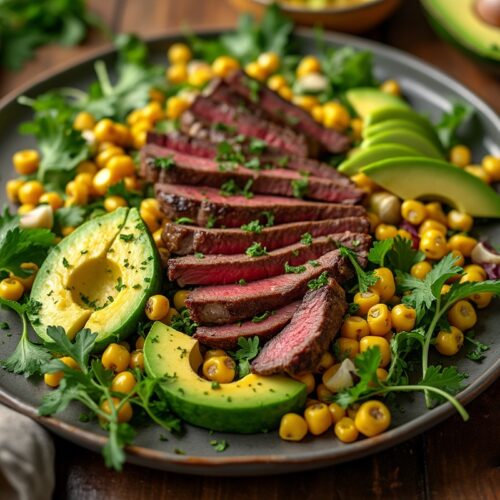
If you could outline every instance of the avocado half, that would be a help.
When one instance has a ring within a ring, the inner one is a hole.
[[[462,211],[476,217],[500,218],[500,195],[491,187],[475,176],[447,162],[425,158],[404,157],[381,160],[360,170],[373,180],[378,185],[404,199],[433,199],[442,201]]]
[[[145,369],[148,376],[166,379],[161,385],[162,391],[172,410],[185,421],[194,425],[216,431],[242,433],[253,433],[269,431],[278,428],[282,415],[302,409],[306,399],[306,385],[282,375],[266,376],[251,374],[231,383],[215,384],[197,375],[203,360],[198,341],[157,321],[152,327],[146,339],[144,347]]]
[[[65,238],[52,250],[38,272],[31,291],[31,299],[40,303],[38,310],[29,314],[35,332],[44,341],[51,341],[46,332],[47,326],[62,326],[71,340],[81,328],[87,328],[97,334],[96,350],[101,350],[109,343],[122,340],[134,330],[143,312],[146,301],[158,289],[160,276],[159,259],[155,245],[137,210],[133,208],[121,208],[111,213],[86,222]]]
[[[435,31],[443,38],[477,59],[488,64],[496,69],[500,69],[500,28],[485,21],[478,13],[476,6],[476,0],[420,0]]]

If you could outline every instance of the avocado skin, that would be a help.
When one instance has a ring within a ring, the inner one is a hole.
[[[172,410],[185,421],[193,425],[216,431],[249,434],[269,431],[277,428],[283,414],[302,410],[307,396],[306,385],[284,376],[263,377],[251,374],[230,384],[221,384],[219,388],[212,388],[212,383],[198,376],[196,370],[202,361],[198,341],[159,322],[155,322],[144,344],[145,368],[148,377],[161,377],[167,375],[176,375],[160,384],[162,394]]]
[[[151,257],[151,281],[142,288],[140,299],[133,304],[127,303],[127,309],[123,311],[123,320],[111,331],[104,335],[97,330],[98,338],[95,344],[94,351],[100,353],[109,343],[121,341],[136,330],[138,322],[144,314],[144,309],[147,299],[159,289],[161,276],[160,260],[153,240],[150,234],[135,208],[120,208],[114,212],[88,221],[80,226],[70,235],[61,241],[51,252],[41,267],[35,279],[30,298],[42,304],[42,308],[46,307],[50,310],[47,280],[60,261],[66,256],[67,260],[71,261],[70,252],[73,256],[83,248],[72,246],[77,242],[85,242],[85,238],[81,238],[89,231],[98,234],[103,224],[114,224],[119,223],[124,225],[130,220],[140,233],[141,243]],[[45,342],[52,342],[46,332],[47,326],[53,325],[48,321],[40,322],[39,314],[31,312],[28,316],[37,335]],[[116,240],[121,231],[117,231],[112,241]],[[76,330],[86,327],[85,323],[79,326]],[[55,320],[54,326],[58,326]],[[70,338],[77,332],[73,332]],[[71,266],[67,272],[71,271]],[[114,315],[113,320],[117,320]],[[74,306],[74,302],[70,305]]]
[[[383,160],[364,167],[361,171],[382,187],[403,199],[435,199],[446,202],[461,211],[477,217],[500,218],[500,195],[491,187],[476,177],[461,169],[445,161],[415,157],[402,157]]]

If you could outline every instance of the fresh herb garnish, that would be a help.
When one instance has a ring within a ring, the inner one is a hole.
[[[265,226],[262,225],[259,220],[254,220],[246,224],[242,225],[241,228],[244,231],[251,232],[256,234],[260,234],[264,228]]]
[[[213,439],[215,440],[210,440],[210,445],[213,447],[216,452],[223,452],[229,447],[229,443],[225,440],[224,439],[220,440],[217,440]]]
[[[179,224],[194,224],[195,222],[192,218],[186,217],[180,217],[175,220],[174,223]]]
[[[155,167],[161,169],[168,170],[175,166],[175,162],[173,156],[174,155],[170,155],[166,157],[160,157],[154,158],[153,162]]]
[[[373,285],[377,282],[379,278],[371,271],[365,272],[359,264],[357,260],[356,254],[351,250],[343,246],[340,246],[340,252],[342,256],[347,257],[350,261],[355,270],[358,282],[358,287],[360,292],[363,293],[367,291],[369,287]]]
[[[195,258],[199,260],[204,259],[204,257],[205,257],[203,253],[199,252],[195,252],[194,254]]]
[[[312,291],[317,290],[322,287],[327,285],[328,283],[328,272],[324,271],[318,278],[310,280],[308,283],[308,289]]]
[[[193,335],[199,325],[191,319],[188,308],[184,308],[179,311],[179,314],[173,315],[171,322],[171,327],[174,329],[189,335]]]
[[[382,267],[387,266],[393,269],[397,269],[408,273],[413,265],[425,259],[425,255],[421,252],[412,248],[412,241],[398,235],[394,238],[374,242],[374,243],[368,254],[368,260],[373,263]]]
[[[285,273],[288,274],[298,274],[302,273],[306,271],[306,266],[304,265],[295,266],[289,265],[287,261],[284,266]]]
[[[307,246],[311,246],[313,241],[313,238],[311,234],[307,232],[301,235],[300,243]]]
[[[266,247],[264,247],[260,244],[262,243],[254,242],[245,252],[247,256],[254,257],[258,257],[263,256],[268,254]]]
[[[303,177],[299,179],[295,179],[291,181],[292,193],[295,198],[299,198],[300,199],[304,198],[307,194],[308,189],[309,185],[309,181],[308,177]]]
[[[251,321],[254,323],[259,323],[263,321],[269,317],[273,313],[270,311],[266,311],[262,313],[253,317]]]
[[[239,350],[230,354],[234,357],[238,364],[238,377],[241,378],[245,376],[250,373],[250,361],[254,359],[258,355],[260,351],[259,342],[260,340],[258,336],[251,338],[239,337],[238,342]]]
[[[475,336],[473,331],[469,331],[465,336],[465,340],[471,344],[472,344],[472,349],[467,352],[466,357],[472,361],[481,362],[485,357],[484,353],[490,349],[490,346],[483,343],[475,339],[474,336]]]
[[[443,113],[439,122],[435,127],[436,131],[445,150],[449,149],[453,146],[458,143],[458,139],[456,135],[457,130],[473,116],[473,109],[470,104],[462,102],[456,102],[450,111]]]

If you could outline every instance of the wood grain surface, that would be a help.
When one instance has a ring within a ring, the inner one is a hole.
[[[56,499],[110,500],[171,499],[265,500],[272,499],[302,500],[309,499],[435,499],[444,500],[493,499],[500,498],[500,388],[498,382],[467,407],[472,417],[468,423],[463,423],[457,415],[428,432],[385,452],[350,463],[310,472],[260,478],[208,478],[177,475],[126,464],[122,474],[106,470],[100,456],[56,437]],[[409,52],[442,69],[475,92],[500,112],[500,87],[498,79],[435,36],[428,25],[417,0],[403,0],[401,9],[390,19],[366,36]],[[239,15],[232,6],[221,0],[91,0],[89,4],[115,32],[124,31],[147,35],[163,34],[189,26],[193,28],[231,26]],[[83,46],[69,49],[53,46],[41,49],[37,54],[37,59],[29,63],[18,73],[0,73],[0,97],[43,72],[89,53],[109,43],[100,33],[92,32]]]

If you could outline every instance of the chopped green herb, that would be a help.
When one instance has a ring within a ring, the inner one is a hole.
[[[289,265],[287,261],[284,266],[285,272],[285,273],[290,274],[298,274],[302,273],[306,271],[306,266],[304,265],[295,266]]]
[[[247,285],[247,281],[246,280],[242,278],[242,280],[241,278],[238,282],[239,285],[243,286]]]
[[[72,267],[69,263],[65,257],[63,257],[62,262],[62,263],[65,268],[69,268]]]
[[[307,246],[311,246],[313,241],[313,238],[311,234],[307,232],[301,235],[300,243]]]
[[[134,240],[134,235],[132,234],[120,234],[120,239],[126,242],[130,242]]]
[[[310,280],[308,283],[308,289],[311,290],[317,290],[322,287],[327,285],[328,283],[328,272],[324,271],[318,278]]]
[[[186,217],[181,217],[173,221],[177,224],[194,224],[195,222],[192,218]]]
[[[229,446],[228,442],[224,439],[219,441],[217,440],[210,440],[210,444],[214,449],[217,452],[224,452]]]
[[[259,315],[255,315],[252,319],[251,321],[254,323],[259,323],[263,321],[269,317],[273,313],[270,311],[265,311]]]
[[[307,193],[309,185],[309,180],[307,177],[303,177],[299,179],[295,179],[291,181],[292,192],[294,197],[297,198],[301,199],[305,197]]]
[[[174,155],[170,155],[166,157],[160,157],[154,158],[153,162],[155,167],[161,169],[168,170],[175,166],[175,162],[173,156]]]
[[[205,258],[203,257],[205,257],[203,253],[199,252],[195,252],[194,254],[195,258],[200,260]]]
[[[257,242],[255,242],[249,247],[248,247],[246,251],[245,250],[246,255],[253,257],[258,257],[263,256],[268,254],[267,249]]]

